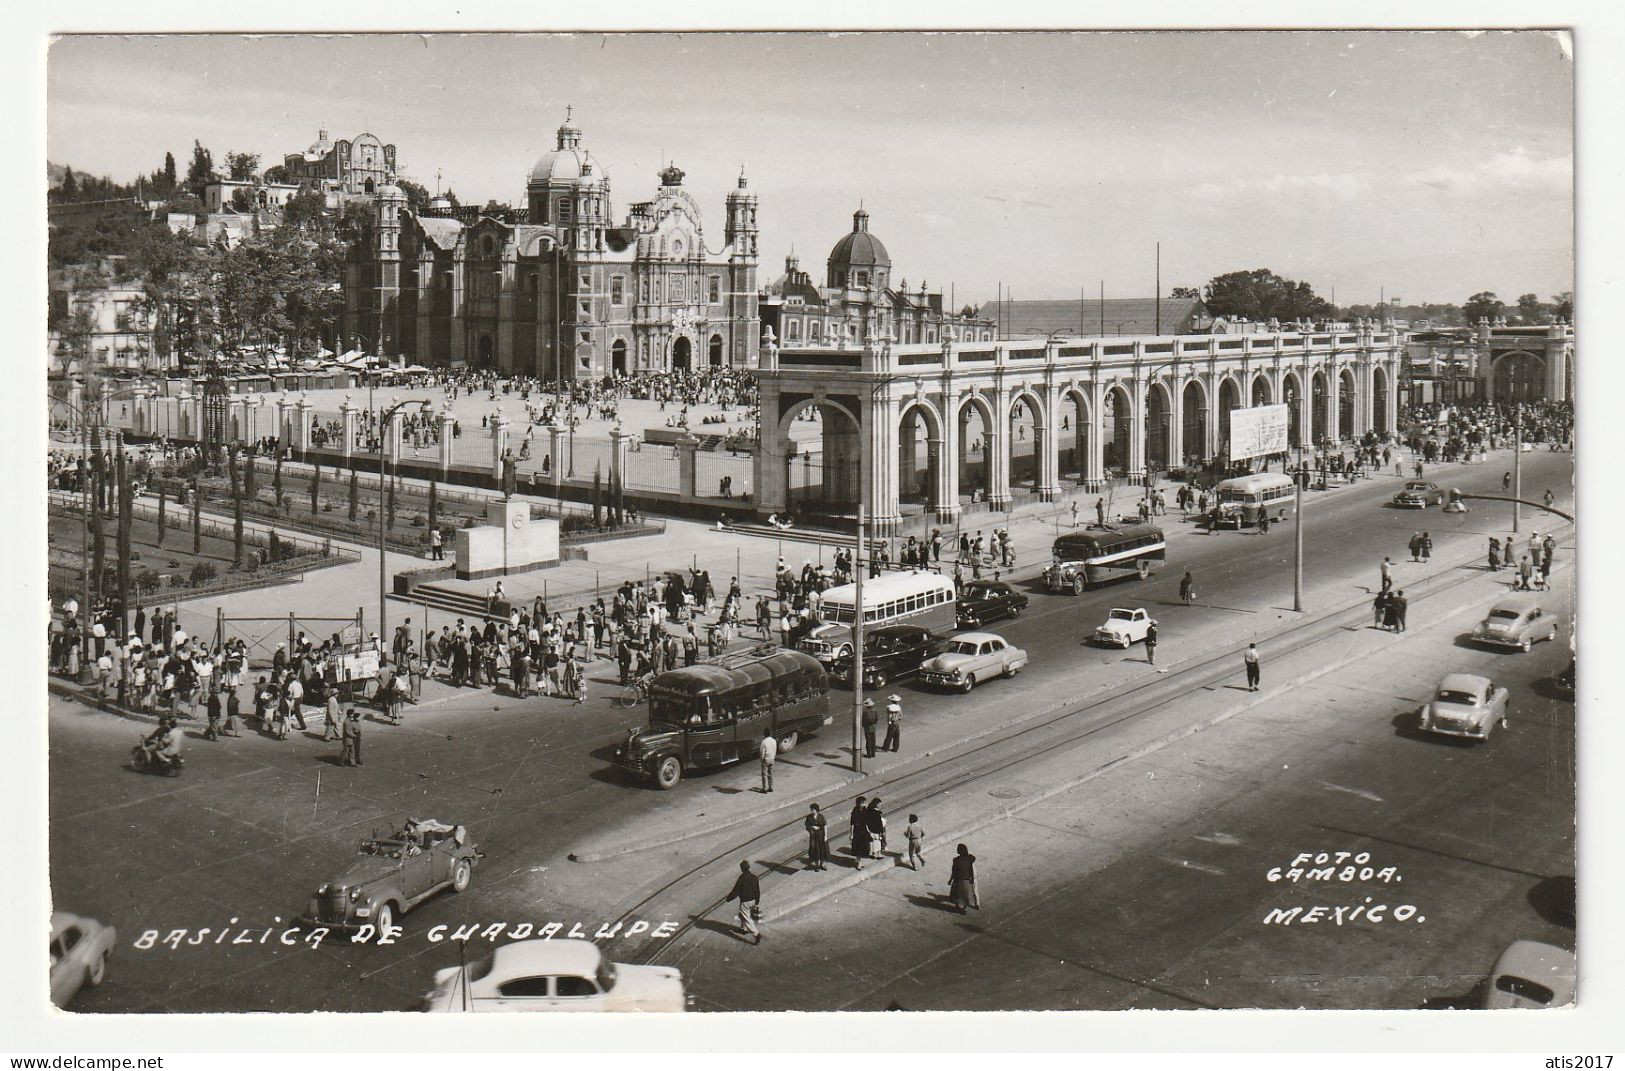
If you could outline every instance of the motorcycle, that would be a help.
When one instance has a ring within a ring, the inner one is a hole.
[[[178,755],[167,761],[157,755],[156,748],[144,738],[132,749],[130,764],[132,768],[140,772],[160,773],[169,776],[178,776],[184,767],[184,758]]]

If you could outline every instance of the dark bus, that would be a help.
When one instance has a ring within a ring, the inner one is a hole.
[[[649,727],[631,729],[614,756],[615,766],[647,777],[661,790],[677,785],[685,770],[711,768],[757,757],[764,732],[772,732],[782,753],[792,751],[801,737],[832,723],[828,680],[822,665],[809,654],[766,644],[745,651],[730,653],[657,675],[649,688]]]
[[[1150,525],[1129,525],[1115,529],[1063,535],[1055,540],[1052,551],[1052,564],[1045,569],[1044,576],[1049,590],[1058,592],[1068,590],[1081,595],[1086,588],[1102,581],[1132,573],[1142,580],[1150,575],[1152,561],[1166,561],[1166,536],[1160,528]]]

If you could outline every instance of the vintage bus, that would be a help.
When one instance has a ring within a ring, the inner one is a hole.
[[[1080,595],[1091,585],[1130,574],[1143,580],[1151,574],[1152,563],[1166,560],[1166,536],[1160,528],[1150,525],[1129,525],[1111,530],[1067,534],[1056,539],[1052,548],[1052,562],[1043,573],[1049,590],[1057,592],[1068,590]]]
[[[1210,524],[1215,528],[1238,528],[1256,525],[1261,517],[1267,516],[1272,520],[1283,520],[1295,511],[1295,499],[1293,478],[1283,473],[1258,473],[1222,481],[1215,488],[1216,504],[1210,516]]]
[[[649,726],[630,729],[614,755],[614,765],[647,778],[660,789],[672,789],[686,770],[711,768],[757,757],[764,733],[775,736],[781,753],[794,750],[801,737],[832,723],[827,676],[822,666],[809,655],[767,643],[745,651],[733,652],[657,675],[649,686]]]
[[[887,573],[876,579],[866,579],[863,585],[864,623],[866,628],[885,624],[908,623],[920,625],[935,633],[952,632],[957,624],[955,587],[951,579],[933,571],[909,570]],[[812,655],[827,667],[852,655],[852,627],[856,620],[856,585],[845,585],[824,591],[819,604],[818,615],[822,623],[801,640],[800,649]]]

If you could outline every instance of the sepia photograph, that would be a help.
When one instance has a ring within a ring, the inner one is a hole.
[[[42,191],[22,191],[44,246],[24,271],[45,294],[25,397],[46,482],[22,597],[50,612],[37,626],[42,796],[23,820],[44,846],[44,906],[10,984],[57,1023],[301,1013],[522,1013],[840,1013],[1440,1011],[1463,1029],[1501,1009],[1573,1014],[1596,912],[1580,912],[1576,716],[1607,660],[1578,669],[1576,36],[1567,29],[1360,28],[1349,28],[458,32],[60,32],[43,41]]]

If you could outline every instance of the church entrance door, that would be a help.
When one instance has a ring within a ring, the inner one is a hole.
[[[672,371],[689,371],[692,365],[691,341],[686,337],[679,337],[674,343],[672,348],[671,367]]]

